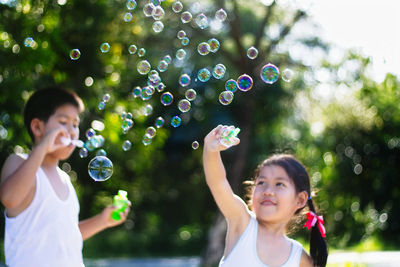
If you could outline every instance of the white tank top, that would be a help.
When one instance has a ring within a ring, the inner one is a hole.
[[[250,222],[234,247],[227,257],[223,257],[220,262],[218,267],[241,267],[245,266],[258,267],[268,267],[259,258],[257,252],[256,243],[257,241],[258,223],[255,217],[251,216]],[[280,267],[299,267],[301,257],[303,249],[302,245],[298,242],[292,239],[288,239],[292,242],[291,251],[289,257],[285,263]]]
[[[46,175],[43,170],[39,167],[36,177],[36,191],[33,199],[29,206],[21,213],[18,216],[10,218],[5,215],[5,256],[7,266],[12,267],[83,267],[83,262],[82,251],[83,241],[78,224],[79,204],[76,193],[71,183],[69,176],[65,172],[58,168],[57,169],[61,177],[67,181],[69,192],[68,196],[66,200],[61,200],[56,194]]]

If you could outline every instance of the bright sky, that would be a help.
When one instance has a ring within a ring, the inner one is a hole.
[[[400,76],[400,0],[312,0],[313,3],[310,8],[311,15],[317,23],[321,25],[324,34],[323,39],[346,48],[359,48],[366,55],[372,57],[374,66],[373,74],[376,80],[381,81],[387,72],[391,72]],[[301,2],[306,0],[298,0]]]

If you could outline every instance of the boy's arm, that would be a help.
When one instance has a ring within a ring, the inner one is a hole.
[[[242,199],[236,195],[234,193],[226,177],[226,172],[219,152],[227,148],[219,143],[219,138],[224,128],[224,127],[220,125],[213,130],[204,138],[203,159],[203,166],[207,184],[210,189],[218,207],[228,222],[229,225],[233,226],[235,225],[240,227],[246,225],[250,217],[246,205]],[[235,145],[239,144],[239,139],[237,139]]]
[[[116,226],[121,224],[125,222],[130,209],[128,207],[123,214],[122,212],[120,220],[115,220],[111,218],[111,214],[116,208],[113,206],[108,206],[100,213],[90,218],[80,221],[79,224],[80,231],[82,235],[83,241],[102,231],[108,228]]]

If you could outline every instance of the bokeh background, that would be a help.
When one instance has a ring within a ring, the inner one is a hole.
[[[399,250],[400,222],[400,135],[399,80],[395,74],[388,72],[379,81],[373,78],[371,58],[356,50],[344,50],[321,38],[321,32],[316,22],[310,19],[305,1],[208,0],[198,1],[182,0],[184,11],[190,11],[194,18],[201,13],[208,15],[209,28],[201,29],[194,22],[182,24],[179,13],[172,12],[173,0],[161,2],[164,12],[162,33],[153,32],[152,26],[155,20],[144,15],[143,8],[148,0],[138,0],[129,23],[122,19],[128,11],[125,0],[75,0],[2,1],[0,7],[0,164],[13,152],[29,152],[31,146],[28,134],[24,131],[22,112],[25,101],[35,89],[57,84],[75,91],[84,99],[86,110],[82,116],[80,139],[85,140],[85,132],[96,122],[105,128],[96,132],[106,139],[103,148],[114,165],[114,175],[105,182],[94,182],[87,173],[88,162],[97,155],[92,150],[86,158],[80,158],[78,149],[61,167],[68,172],[75,186],[81,205],[80,219],[95,215],[111,202],[118,189],[126,190],[133,205],[129,218],[123,225],[103,232],[84,243],[85,258],[168,256],[202,256],[205,267],[216,263],[222,255],[225,224],[204,181],[201,159],[203,137],[218,124],[234,125],[241,128],[241,144],[223,153],[228,177],[235,192],[242,196],[244,191],[242,182],[251,178],[258,163],[272,153],[287,152],[296,155],[307,167],[316,193],[315,198],[326,222],[328,241],[331,250]],[[132,88],[147,85],[147,75],[139,75],[136,63],[146,58],[154,70],[165,55],[170,55],[173,59],[166,72],[159,72],[163,82],[174,97],[173,105],[165,106],[160,103],[160,93],[156,91],[147,101],[132,96]],[[253,77],[254,87],[248,92],[237,91],[231,104],[224,106],[217,101],[226,81],[245,73]],[[260,79],[260,67],[270,62],[282,70],[290,68],[295,74],[290,83],[280,79],[270,86]],[[196,80],[198,70],[205,67],[211,69],[218,63],[226,65],[226,73],[223,79],[212,78],[206,83]],[[188,87],[197,91],[197,97],[188,113],[181,113],[176,106]],[[160,115],[165,119],[165,126],[159,128],[151,144],[146,146],[141,142],[145,131]],[[222,45],[217,52],[202,56],[197,53],[197,44],[216,37]],[[122,132],[120,113],[132,112],[134,125],[127,133]],[[185,89],[177,82],[182,73],[190,74],[193,82]],[[144,57],[128,53],[128,47],[133,44],[147,51]],[[300,229],[292,235],[308,246],[308,232]],[[191,42],[184,47],[177,37],[178,30],[184,30]],[[215,12],[222,8],[228,13],[224,23],[215,19]],[[104,110],[98,110],[98,104],[107,92],[111,97]],[[176,114],[182,118],[181,127],[171,127],[169,121]],[[247,49],[252,46],[258,49],[258,58],[247,58]],[[184,60],[176,60],[175,53],[180,47],[188,52]],[[76,47],[81,53],[79,60],[70,60],[69,53]],[[143,113],[143,106],[151,104],[154,111],[146,117]],[[104,41],[110,44],[110,52],[102,53],[99,48]],[[124,151],[121,146],[126,139],[132,142],[131,150]],[[35,41],[30,47],[23,44],[28,36]],[[193,140],[200,143],[200,149],[191,148]],[[0,227],[4,234],[4,219]]]

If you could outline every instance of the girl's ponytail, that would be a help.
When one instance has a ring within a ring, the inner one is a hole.
[[[310,254],[314,262],[314,266],[323,267],[325,267],[327,262],[328,252],[327,244],[325,238],[324,239],[325,234],[324,230],[322,231],[321,227],[318,222],[311,226],[310,243]],[[309,198],[308,201],[309,210],[315,214],[316,214],[316,212],[312,198]]]

